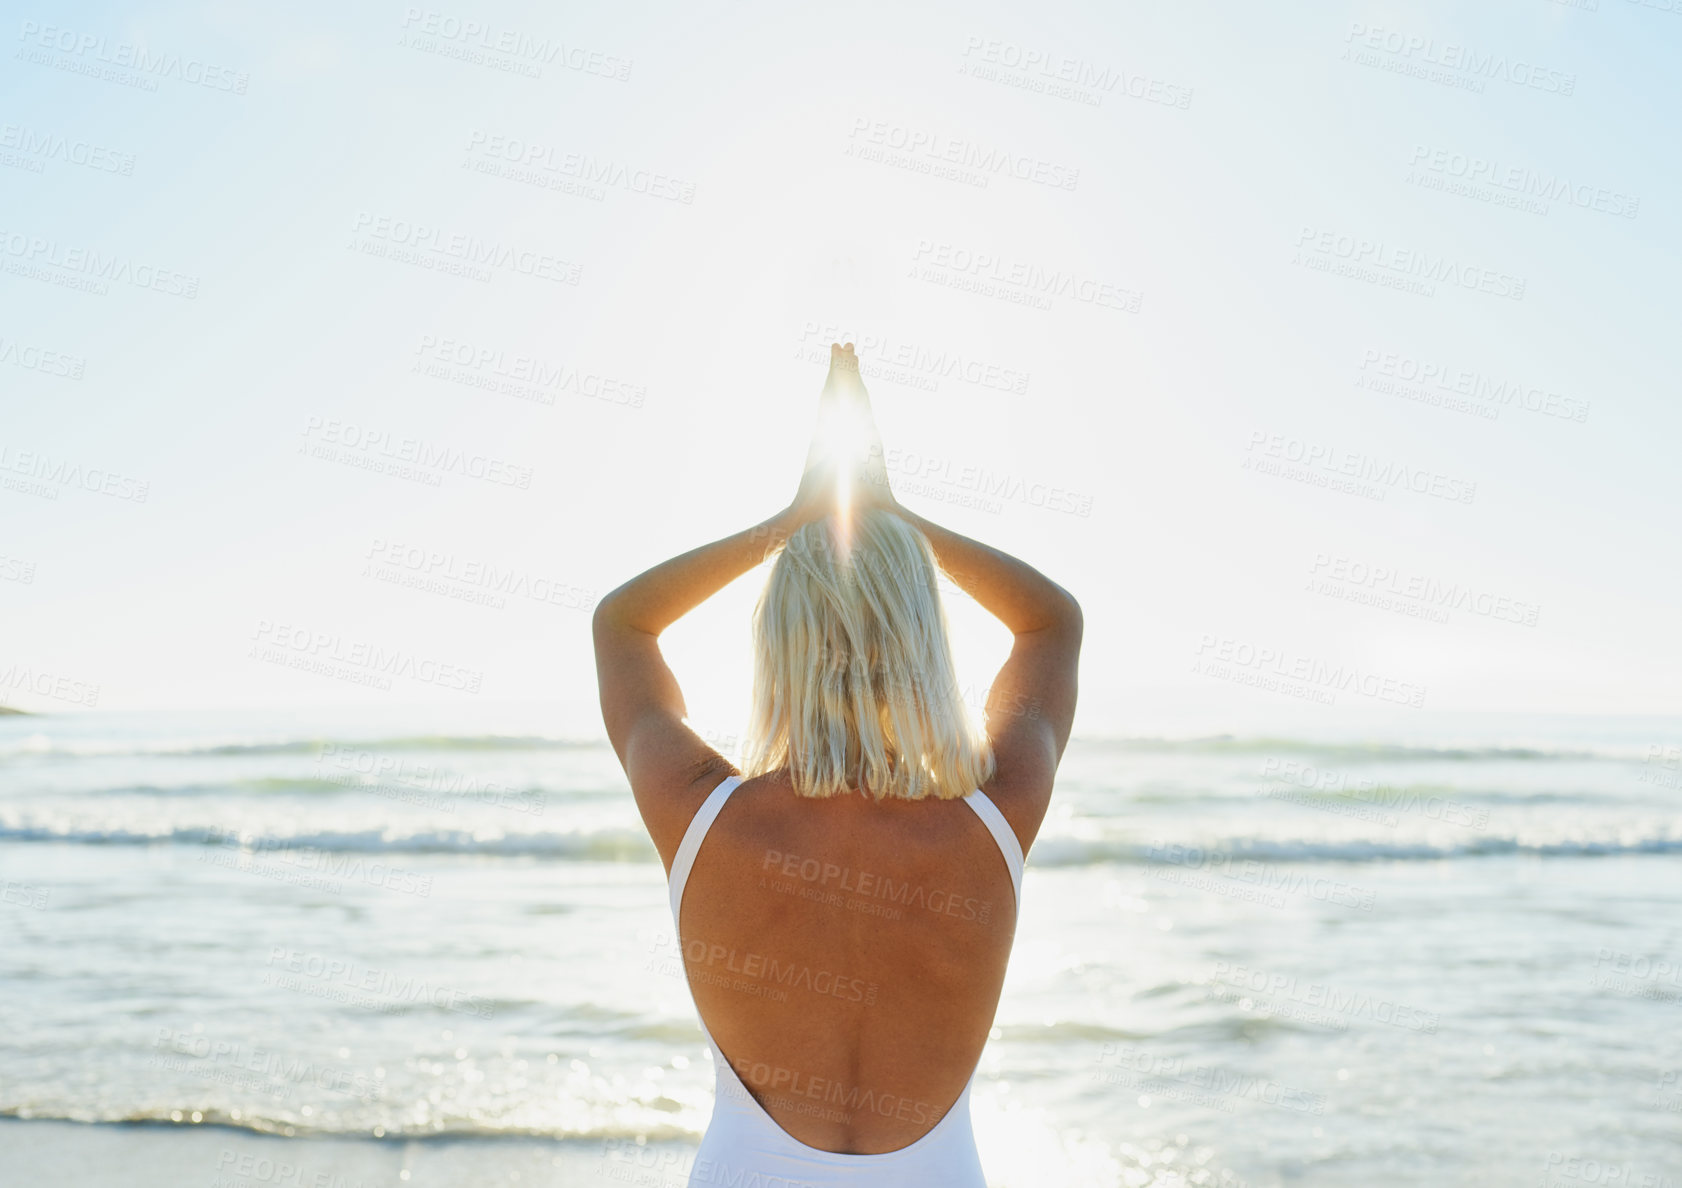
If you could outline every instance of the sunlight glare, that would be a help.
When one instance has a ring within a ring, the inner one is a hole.
[[[850,551],[849,534],[855,477],[862,469],[869,455],[870,443],[869,419],[860,402],[844,396],[827,401],[821,415],[818,433],[819,449],[824,462],[835,476],[840,542],[844,552]]]
[[[867,459],[870,445],[869,420],[862,406],[855,399],[843,397],[832,401],[825,408],[820,429],[820,448],[843,476],[847,476]]]

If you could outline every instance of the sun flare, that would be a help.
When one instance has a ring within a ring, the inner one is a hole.
[[[869,416],[859,403],[850,399],[842,398],[829,401],[821,414],[817,437],[822,459],[834,477],[837,511],[843,547],[846,547],[856,482],[869,456],[871,438]]]

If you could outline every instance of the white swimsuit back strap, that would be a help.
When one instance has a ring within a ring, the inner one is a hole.
[[[687,828],[674,859],[669,876],[669,896],[675,928],[677,924],[684,888],[702,841],[730,795],[743,781],[743,776],[733,775],[724,779],[709,795],[696,812]]]
[[[1020,843],[1014,831],[994,802],[982,790],[977,789],[963,798],[975,812],[992,834],[1008,866],[1019,909],[1021,900],[1024,858]]]

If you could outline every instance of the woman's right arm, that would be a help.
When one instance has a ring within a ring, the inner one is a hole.
[[[1083,616],[1079,604],[1069,592],[1017,558],[938,525],[894,503],[894,511],[926,535],[941,566],[955,583],[1004,624],[1014,635],[1011,653],[992,684],[986,707],[987,732],[993,746],[997,770],[987,789],[1016,831],[1026,854],[1049,806],[1053,780],[1068,739],[1077,698],[1078,660],[1083,631]]]
[[[1077,635],[1081,619],[1080,606],[1069,592],[1021,560],[971,538],[960,535],[896,504],[893,512],[918,528],[929,539],[941,566],[954,581],[1017,636],[1058,627],[1074,627]]]
[[[856,494],[861,505],[875,505],[900,516],[925,534],[943,571],[1014,634],[1012,650],[991,686],[985,709],[986,730],[994,752],[997,771],[985,790],[999,805],[1027,853],[1048,808],[1054,777],[1069,736],[1077,698],[1078,661],[1083,629],[1082,609],[1071,594],[1030,566],[1008,554],[940,526],[904,508],[893,495],[870,402],[851,345],[834,344],[825,394],[842,404],[852,404],[864,422],[869,455],[856,461]]]

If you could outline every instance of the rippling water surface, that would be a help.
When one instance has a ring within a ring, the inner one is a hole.
[[[1607,719],[1504,729],[1498,737],[1314,740],[1273,736],[1073,741],[1029,868],[1012,969],[973,1099],[984,1160],[998,1184],[1537,1184],[1589,1166],[1674,1177],[1682,1163],[1682,753],[1676,726]],[[330,733],[244,721],[92,715],[75,719],[0,718],[0,1115],[98,1122],[217,1123],[293,1136],[543,1136],[594,1155],[602,1184],[681,1165],[711,1107],[709,1059],[673,954],[662,872],[607,747],[535,735],[411,733],[344,719]]]

